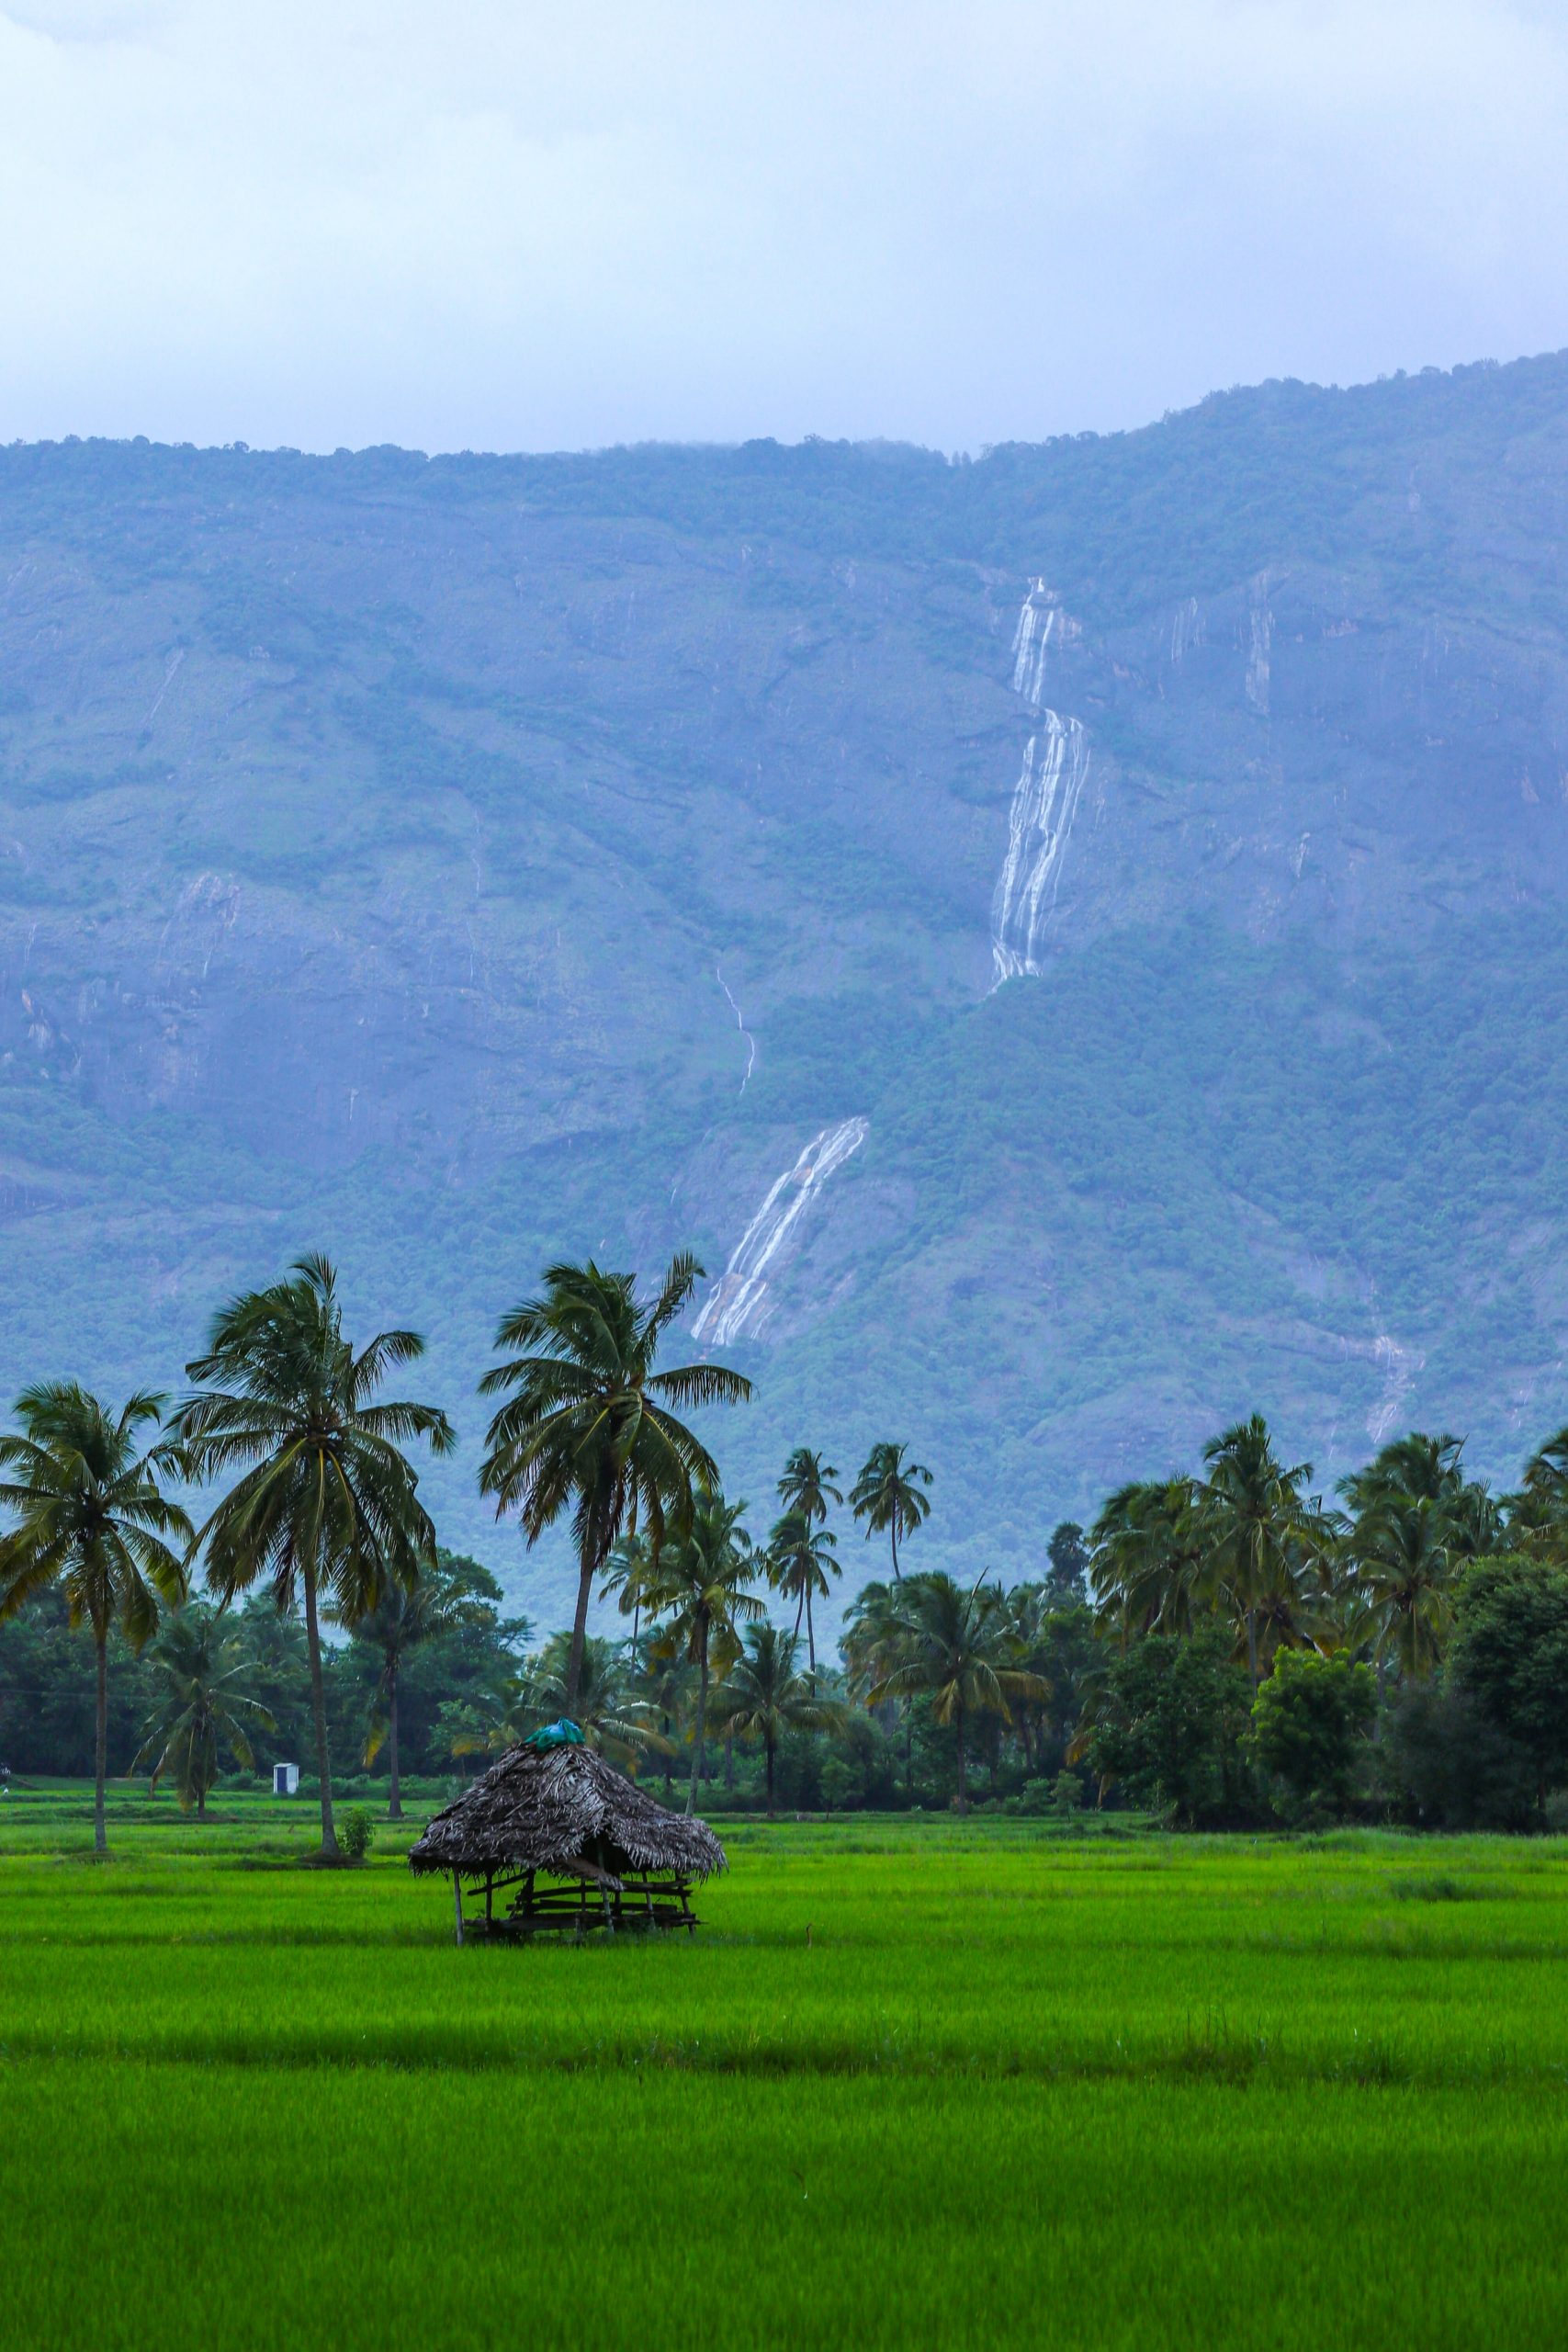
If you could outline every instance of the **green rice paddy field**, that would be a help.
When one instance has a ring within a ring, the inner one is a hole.
[[[14,1793],[0,1811],[0,2335],[17,2346],[174,2347],[795,2345],[1118,2346],[1561,2346],[1568,2337],[1568,1844],[1347,1835],[1307,1843],[1061,1836],[1028,1822],[868,1821],[729,1828],[730,1875],[705,1892],[697,1939],[518,1951],[452,1946],[449,1889],[411,1878],[389,1829],[365,1868],[331,1873],[300,1866],[312,1829],[301,1805],[230,1799],[206,1826],[117,1792],[108,1865],[94,1867],[82,1792]]]

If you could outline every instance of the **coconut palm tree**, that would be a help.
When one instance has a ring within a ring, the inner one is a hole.
[[[402,1819],[400,1764],[400,1692],[403,1666],[412,1652],[434,1639],[493,1621],[489,1594],[497,1589],[485,1576],[485,1592],[468,1564],[447,1568],[440,1561],[425,1566],[413,1586],[387,1580],[371,1605],[354,1616],[334,1606],[325,1612],[379,1658],[379,1668],[364,1752],[365,1766],[372,1765],[385,1745],[389,1757],[389,1819]]]
[[[1212,1580],[1207,1574],[1209,1544],[1197,1511],[1194,1482],[1184,1477],[1126,1484],[1109,1498],[1090,1530],[1090,1576],[1102,1624],[1114,1626],[1122,1639],[1151,1633],[1188,1634],[1213,1606]]]
[[[1451,1592],[1461,1564],[1495,1549],[1502,1539],[1502,1513],[1484,1482],[1465,1480],[1461,1463],[1462,1441],[1451,1434],[1436,1437],[1415,1431],[1382,1447],[1371,1464],[1341,1481],[1338,1489],[1353,1514],[1338,1545],[1350,1571],[1347,1593],[1363,1636],[1369,1628],[1380,1679],[1390,1656],[1414,1679],[1427,1674],[1439,1657],[1451,1623]]]
[[[1439,1658],[1451,1623],[1455,1559],[1444,1501],[1429,1493],[1412,1498],[1382,1499],[1359,1517],[1350,1538],[1357,1591],[1366,1603],[1373,1627],[1373,1651],[1380,1667],[1392,1653],[1407,1677],[1424,1678]]]
[[[874,1444],[852,1490],[850,1498],[854,1518],[866,1521],[866,1537],[886,1531],[890,1535],[893,1578],[899,1581],[898,1539],[914,1532],[929,1515],[930,1503],[922,1488],[929,1489],[933,1480],[928,1468],[905,1459],[908,1449],[904,1444],[883,1442]]]
[[[810,1671],[816,1671],[812,1604],[814,1596],[827,1598],[832,1578],[842,1573],[836,1557],[836,1539],[828,1529],[814,1524],[802,1511],[790,1511],[771,1531],[764,1570],[772,1586],[797,1603],[795,1634],[798,1636],[803,1611],[807,1628]]]
[[[776,1487],[786,1515],[798,1514],[814,1525],[826,1523],[829,1503],[841,1505],[844,1498],[835,1483],[839,1475],[834,1465],[825,1464],[821,1453],[801,1446],[791,1451]]]
[[[716,1464],[673,1410],[749,1398],[750,1381],[721,1366],[701,1363],[661,1372],[654,1369],[660,1341],[688,1301],[704,1271],[689,1252],[673,1258],[656,1299],[639,1308],[633,1276],[562,1262],[546,1268],[542,1294],[518,1306],[499,1324],[496,1347],[524,1351],[487,1374],[479,1393],[508,1397],[489,1426],[480,1491],[495,1499],[497,1515],[516,1508],[529,1546],[570,1508],[579,1562],[579,1586],[565,1688],[568,1713],[576,1702],[590,1594],[617,1537],[644,1522],[657,1555],[670,1510],[681,1521],[689,1515],[694,1487],[718,1486]]]
[[[1505,1498],[1507,1548],[1562,1563],[1568,1559],[1568,1428],[1562,1429],[1528,1460],[1520,1490]]]
[[[141,1433],[161,1426],[164,1398],[141,1391],[117,1415],[75,1384],[41,1384],[25,1390],[15,1407],[22,1433],[0,1434],[0,1504],[16,1512],[18,1522],[0,1544],[0,1619],[15,1613],[35,1594],[57,1581],[64,1589],[71,1626],[89,1626],[96,1647],[95,1851],[107,1854],[105,1789],[107,1770],[107,1652],[109,1629],[116,1624],[139,1650],[157,1626],[159,1599],[176,1606],[186,1598],[186,1570],[169,1538],[185,1546],[192,1537],[189,1519],[162,1493],[160,1478],[181,1468],[179,1451],[165,1438],[144,1449]]]
[[[840,1645],[845,1662],[849,1688],[870,1706],[870,1694],[899,1655],[903,1585],[872,1580],[861,1589],[850,1604]],[[913,1702],[902,1702],[907,1792],[912,1795]],[[897,1716],[900,1702],[889,1696],[877,1703],[885,1705],[890,1717]]]
[[[254,1768],[250,1732],[274,1726],[270,1711],[246,1689],[255,1668],[243,1636],[223,1613],[194,1601],[168,1618],[151,1649],[166,1693],[143,1728],[143,1738],[131,1769],[151,1768],[152,1787],[166,1770],[173,1776],[182,1810],[204,1817],[208,1794],[216,1782],[225,1751],[246,1771]]]
[[[1445,1504],[1445,1518],[1450,1549],[1456,1560],[1471,1561],[1503,1549],[1505,1539],[1504,1515],[1499,1501],[1483,1480],[1467,1480]]]
[[[601,1602],[614,1596],[622,1615],[632,1614],[631,1647],[635,1656],[639,1643],[641,1613],[653,1561],[653,1552],[645,1533],[638,1530],[619,1537],[609,1552],[598,1597]]]
[[[632,1773],[642,1756],[671,1752],[672,1743],[656,1728],[654,1702],[641,1693],[625,1649],[604,1638],[589,1636],[583,1646],[574,1720],[589,1746]],[[502,1754],[534,1731],[561,1717],[570,1647],[569,1630],[553,1634],[536,1657],[529,1659],[499,1702],[493,1700],[488,1712],[471,1708],[467,1724],[453,1711],[453,1757]]]
[[[697,1669],[698,1688],[687,1812],[692,1813],[705,1744],[710,1671],[717,1664],[722,1673],[740,1652],[739,1623],[763,1615],[762,1604],[750,1590],[761,1566],[740,1519],[746,1503],[727,1504],[720,1494],[704,1492],[696,1497],[687,1530],[665,1544],[649,1586],[649,1605],[663,1621],[653,1639],[653,1649],[671,1657],[683,1654]]]
[[[764,1749],[767,1816],[773,1820],[775,1811],[775,1765],[778,1744],[784,1732],[791,1729],[832,1731],[841,1727],[846,1713],[840,1702],[819,1696],[813,1668],[807,1678],[797,1672],[798,1637],[765,1622],[746,1628],[744,1654],[735,1660],[715,1700],[715,1722],[728,1733],[746,1740],[761,1740]]]
[[[626,1650],[604,1638],[588,1637],[583,1647],[574,1715],[587,1744],[624,1769],[634,1771],[640,1758],[662,1752],[671,1746],[656,1727],[654,1704],[637,1691]],[[558,1717],[563,1713],[571,1635],[564,1631],[552,1635],[530,1670],[525,1686],[527,1707],[535,1724]]]
[[[1301,1574],[1303,1547],[1328,1541],[1324,1515],[1300,1491],[1313,1473],[1308,1462],[1286,1468],[1279,1460],[1264,1417],[1256,1413],[1213,1441],[1203,1451],[1209,1475],[1196,1491],[1206,1526],[1209,1567],[1239,1630],[1244,1628],[1249,1675],[1255,1691],[1259,1680],[1259,1622],[1265,1615],[1277,1622],[1279,1603]]]
[[[1049,1581],[1036,1584],[1021,1583],[1006,1595],[1011,1664],[1038,1677],[1049,1697],[1056,1696],[1052,1678],[1052,1629],[1057,1616],[1055,1589]],[[1027,1772],[1032,1775],[1036,1771],[1036,1734],[1043,1731],[1045,1722],[1044,1701],[1039,1702],[1032,1716],[1030,1704],[1020,1700],[1016,1709],[1017,1725]]]
[[[1450,1434],[1435,1437],[1416,1430],[1385,1443],[1371,1462],[1340,1481],[1337,1490],[1357,1517],[1389,1500],[1406,1501],[1421,1497],[1445,1503],[1459,1493],[1463,1482],[1459,1462],[1463,1441]]]
[[[937,1723],[953,1725],[956,1734],[959,1810],[967,1811],[966,1725],[977,1712],[991,1712],[1010,1724],[1010,1700],[1048,1697],[1049,1685],[1038,1675],[1019,1668],[1011,1661],[1011,1630],[1006,1599],[998,1589],[982,1580],[967,1592],[943,1572],[912,1577],[904,1588],[887,1627],[889,1659],[867,1695],[873,1706],[887,1696],[929,1696]]]
[[[238,1470],[242,1475],[205,1522],[195,1545],[205,1551],[208,1584],[224,1601],[265,1577],[279,1611],[291,1610],[302,1594],[310,1661],[324,1860],[337,1860],[319,1626],[322,1593],[344,1623],[359,1623],[391,1585],[410,1590],[435,1563],[434,1530],[417,1497],[417,1476],[400,1444],[420,1437],[439,1455],[456,1442],[445,1413],[416,1402],[373,1402],[390,1367],[417,1360],[425,1343],[412,1330],[383,1331],[357,1354],[344,1336],[334,1269],[324,1257],[297,1261],[291,1279],[234,1299],[215,1317],[207,1352],[186,1366],[197,1389],[182,1406],[177,1425],[193,1476],[204,1479]]]
[[[660,1733],[656,1750],[661,1760],[665,1804],[671,1803],[672,1761],[679,1736],[694,1712],[697,1675],[694,1664],[682,1654],[660,1655],[645,1634],[640,1652],[634,1653],[633,1694],[647,1705]]]

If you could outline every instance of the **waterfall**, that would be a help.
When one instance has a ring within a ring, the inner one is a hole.
[[[830,1175],[862,1147],[870,1129],[866,1118],[853,1117],[820,1131],[802,1150],[795,1162],[774,1182],[728,1261],[724,1274],[709,1293],[692,1326],[693,1337],[723,1346],[739,1337],[756,1337],[767,1317],[768,1270],[779,1258],[811,1199]]]
[[[1383,1394],[1367,1415],[1366,1427],[1372,1446],[1380,1447],[1386,1442],[1400,1419],[1417,1373],[1425,1367],[1425,1356],[1404,1345],[1386,1333],[1379,1336],[1371,1350],[1374,1361],[1384,1375]]]
[[[1043,580],[1037,577],[1022,603],[1012,642],[1013,662],[1012,689],[1035,708],[1039,708],[1043,692],[1046,654],[1053,642],[1069,633],[1063,610],[1047,591]]]
[[[1043,710],[1041,729],[1028,741],[1011,806],[1009,845],[993,899],[992,936],[997,981],[1039,971],[1034,954],[1055,902],[1061,862],[1089,764],[1087,740],[1081,722]]]
[[[1270,708],[1270,682],[1273,616],[1268,601],[1270,581],[1269,572],[1258,574],[1251,582],[1249,642],[1246,681],[1246,697],[1252,709],[1267,718]]]
[[[1205,619],[1196,597],[1189,597],[1176,606],[1171,626],[1169,659],[1173,667],[1181,667],[1189,652],[1206,642]]]

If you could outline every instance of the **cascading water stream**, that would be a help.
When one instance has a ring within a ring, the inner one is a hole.
[[[1039,973],[1036,952],[1056,901],[1061,865],[1089,768],[1088,740],[1081,723],[1043,706],[1047,654],[1054,646],[1077,632],[1038,577],[1023,599],[1013,636],[1012,689],[1041,717],[1041,727],[1027,743],[1010,812],[1009,843],[993,898],[992,930],[995,986],[1010,978]]]
[[[870,1129],[866,1118],[854,1117],[820,1131],[802,1150],[794,1166],[776,1179],[730,1258],[722,1277],[710,1291],[691,1328],[694,1338],[718,1346],[757,1333],[767,1317],[768,1270],[777,1264],[810,1200],[831,1174],[863,1145]]]
[[[1058,605],[1049,596],[1043,579],[1036,579],[1021,605],[1012,642],[1014,660],[1012,689],[1033,707],[1038,708],[1043,697],[1046,655],[1053,641],[1062,631],[1064,616]]]
[[[1043,709],[1042,729],[1028,741],[1010,809],[1009,845],[993,899],[992,937],[997,982],[1040,970],[1034,956],[1056,901],[1061,863],[1089,768],[1088,739],[1079,721]]]

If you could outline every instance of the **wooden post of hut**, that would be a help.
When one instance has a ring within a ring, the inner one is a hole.
[[[451,1871],[457,1943],[468,1933],[525,1941],[542,1932],[569,1932],[579,1941],[592,1929],[697,1928],[689,1888],[727,1867],[723,1849],[705,1822],[670,1812],[588,1747],[577,1724],[561,1721],[513,1747],[434,1819],[409,1854],[415,1873]],[[463,1920],[462,1879],[485,1882],[484,1919]],[[517,1891],[498,1916],[493,1894],[508,1886]]]

